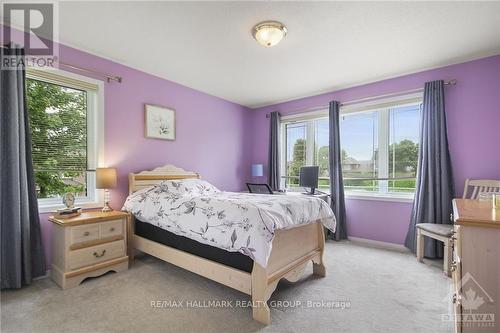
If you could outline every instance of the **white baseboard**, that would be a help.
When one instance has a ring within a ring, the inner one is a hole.
[[[393,243],[378,241],[374,240],[355,237],[348,237],[348,239],[354,243],[357,243],[363,245],[372,247],[385,249],[400,252],[409,252],[409,249],[402,245]]]

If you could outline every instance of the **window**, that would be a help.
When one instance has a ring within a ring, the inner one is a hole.
[[[74,193],[78,204],[93,203],[97,202],[97,196],[95,186],[95,169],[97,165],[99,147],[100,131],[97,125],[99,116],[98,109],[99,85],[92,80],[75,79],[75,75],[67,75],[60,72],[49,71],[29,70],[27,75],[26,84],[27,105],[29,113],[32,142],[32,152],[36,190],[41,211],[53,209],[61,204],[61,198],[63,194],[69,192]]]
[[[410,194],[414,192],[418,157],[419,125],[421,102],[416,102],[375,109],[343,115],[341,121],[341,129],[342,161],[345,191],[354,193],[372,192],[384,195],[402,194],[406,193]]]
[[[342,149],[341,154],[345,191],[357,191],[378,192],[380,188],[378,179],[381,171],[378,164],[379,156],[379,142],[378,138],[379,128],[379,114],[376,110],[375,111],[361,112],[345,116],[341,116],[340,130],[341,136],[341,145]]]
[[[410,196],[414,193],[418,158],[419,124],[421,108],[421,95],[388,101],[341,109],[340,135],[341,139],[341,153],[345,192],[352,195],[401,196]],[[328,167],[328,125],[327,110],[299,118],[284,117],[282,127],[283,132],[282,185],[289,188],[298,187],[299,167],[307,165],[318,165],[320,169],[320,188],[328,189],[329,178]]]
[[[319,165],[319,188],[329,189],[328,150],[329,131],[328,118],[322,118],[315,119],[308,121],[290,122],[284,124],[285,156],[284,164],[285,168],[282,178],[286,187],[298,187],[299,183],[299,172],[301,167],[307,165]]]

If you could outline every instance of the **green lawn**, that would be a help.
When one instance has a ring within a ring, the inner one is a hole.
[[[379,191],[379,180],[364,180],[348,179],[344,179],[344,189],[347,191],[358,191],[375,192]],[[389,192],[394,193],[413,193],[415,188],[416,180],[414,179],[404,179],[400,180],[388,180],[388,188]],[[320,179],[318,183],[318,189],[329,190],[329,181],[324,179]],[[287,187],[293,188],[294,187],[300,187],[298,179],[288,179]],[[409,175],[397,175],[397,177],[406,177]],[[365,177],[369,177],[368,175]]]

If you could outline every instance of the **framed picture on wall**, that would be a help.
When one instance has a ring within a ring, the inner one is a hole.
[[[154,105],[149,104],[145,104],[145,136],[148,138],[152,138],[168,140],[175,140],[175,110],[165,107]]]

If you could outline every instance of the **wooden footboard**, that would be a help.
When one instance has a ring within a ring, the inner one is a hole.
[[[273,248],[266,269],[254,262],[252,274],[164,245],[136,235],[132,236],[133,248],[190,271],[252,296],[253,319],[267,325],[270,321],[270,311],[267,302],[276,288],[279,281],[283,278],[294,283],[302,277],[305,267],[309,261],[313,261],[313,274],[325,277],[326,272],[323,260],[324,245],[325,241],[323,227],[320,221],[310,224],[286,230],[278,230],[273,241]]]
[[[267,302],[277,286],[279,280],[283,278],[291,282],[295,282],[302,277],[305,267],[311,259],[313,262],[313,274],[321,276],[325,276],[326,272],[323,260],[324,246],[325,242],[323,226],[320,222],[310,224],[286,230],[278,230],[275,237],[271,254],[266,269],[254,262],[252,273],[252,293],[253,319],[267,325],[270,323],[270,312]]]

